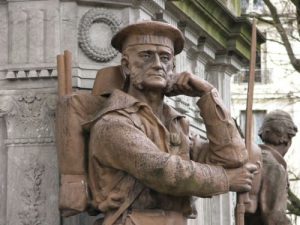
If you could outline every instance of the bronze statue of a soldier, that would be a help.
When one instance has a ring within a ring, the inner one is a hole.
[[[259,135],[264,144],[259,145],[262,151],[263,166],[262,169],[262,176],[260,184],[260,188],[257,197],[257,201],[258,203],[256,212],[252,214],[246,214],[246,225],[292,225],[286,214],[287,206],[288,175],[286,170],[287,166],[283,157],[291,146],[292,138],[297,134],[297,127],[289,114],[281,110],[276,110],[267,114],[259,131]]]
[[[121,66],[125,79],[125,84],[122,91],[117,89],[112,92],[105,105],[89,123],[91,126],[89,147],[88,178],[94,206],[104,213],[104,225],[114,224],[159,225],[182,225],[187,223],[187,219],[193,210],[191,206],[191,196],[208,197],[232,191],[239,192],[250,191],[253,175],[258,167],[252,164],[245,164],[248,158],[244,143],[238,132],[228,111],[224,106],[217,90],[210,84],[204,80],[188,72],[174,73],[174,56],[182,51],[184,44],[184,39],[182,34],[177,28],[163,22],[145,21],[127,26],[118,32],[112,39],[112,46],[122,53]],[[209,142],[203,144],[198,137],[189,138],[189,123],[183,115],[164,103],[164,95],[183,95],[201,98],[197,103],[206,127]]]

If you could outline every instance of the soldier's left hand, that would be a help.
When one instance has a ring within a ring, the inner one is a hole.
[[[176,74],[174,75],[176,80],[173,85],[172,87],[172,91],[178,95],[182,94],[183,95],[191,96],[196,97],[200,97],[211,91],[212,88],[213,90],[213,86],[210,83],[199,77],[188,72],[181,72],[183,73]]]

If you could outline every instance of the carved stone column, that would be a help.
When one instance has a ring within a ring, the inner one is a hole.
[[[3,117],[1,117],[1,107],[0,110],[0,172],[0,203],[1,201],[0,208],[0,225],[5,225],[6,223],[6,203],[7,197],[6,199],[7,187],[7,152],[5,147],[4,142],[6,138],[6,128],[5,121]]]
[[[230,85],[231,75],[241,68],[241,62],[233,55],[227,54],[217,55],[215,61],[212,63],[208,64],[207,69],[207,80],[215,86],[219,91],[227,107],[230,109],[230,101],[231,97],[230,90]]]
[[[2,91],[0,94],[0,102],[1,122],[0,137],[1,161],[7,162],[1,165],[1,181],[3,180],[7,188],[2,189],[3,194],[6,198],[2,197],[5,201],[1,203],[1,215],[5,211],[5,220],[2,224],[11,225],[30,225],[34,224],[59,225],[59,214],[57,206],[58,202],[58,184],[57,161],[54,139],[54,118],[56,101],[56,97],[55,93],[31,91],[26,90],[24,91]]]

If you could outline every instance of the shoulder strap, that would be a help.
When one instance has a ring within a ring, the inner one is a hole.
[[[115,213],[114,213],[110,215],[104,220],[103,225],[113,225],[117,220],[133,202],[134,202],[144,189],[144,186],[139,182],[135,181],[135,184],[133,190],[130,192],[128,197]]]

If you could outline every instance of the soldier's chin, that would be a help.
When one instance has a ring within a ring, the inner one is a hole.
[[[174,87],[176,83],[177,79],[178,78],[174,76],[170,76],[168,77],[169,79],[167,81],[167,85],[165,89],[164,90],[164,94],[169,97],[176,96],[181,94],[178,90],[174,89]]]
[[[164,90],[165,89],[167,85],[167,81],[164,79],[150,79],[152,80],[147,80],[142,83],[142,86],[145,88],[143,89],[147,89]]]

